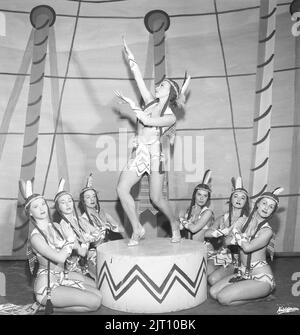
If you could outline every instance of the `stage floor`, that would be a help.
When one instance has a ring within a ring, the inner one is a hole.
[[[298,281],[300,281],[300,257],[281,257],[275,259],[272,265],[277,286],[271,300],[249,303],[244,305],[231,307],[222,306],[209,297],[204,303],[194,308],[174,313],[166,313],[163,315],[231,315],[248,315],[252,314],[257,315],[271,315],[278,314],[279,308],[294,307],[299,308],[299,310],[288,314],[295,315],[300,315],[300,284],[296,285],[292,278],[293,273],[299,272]],[[6,297],[0,297],[0,303],[27,304],[33,302],[32,286],[30,283],[28,266],[25,261],[0,261],[0,272],[4,273],[6,277]],[[102,306],[97,312],[91,313],[80,313],[82,314],[105,315],[129,315],[126,313],[112,310]],[[294,296],[292,290],[293,285],[295,285],[295,290],[298,296]]]

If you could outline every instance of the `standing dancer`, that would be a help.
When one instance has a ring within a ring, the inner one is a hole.
[[[234,273],[235,268],[237,264],[236,259],[237,257],[238,247],[233,245],[225,246],[225,238],[230,232],[235,222],[241,217],[247,218],[249,214],[249,196],[247,190],[243,188],[242,180],[241,176],[236,179],[232,178],[233,190],[229,198],[229,209],[226,213],[216,220],[212,228],[207,230],[205,233],[205,237],[210,238],[217,238],[219,249],[208,253],[208,281],[210,285],[214,285],[218,281],[223,278]]]
[[[30,236],[29,253],[29,265],[32,272],[37,259],[39,266],[37,276],[34,283],[34,291],[37,302],[42,305],[46,305],[46,313],[51,314],[53,307],[57,307],[59,312],[84,312],[95,311],[100,307],[102,298],[100,292],[93,281],[79,273],[68,271],[66,267],[67,260],[71,254],[76,241],[69,236],[68,240],[64,238],[60,227],[56,227],[52,222],[48,205],[44,197],[38,194],[33,194],[31,180],[25,183],[21,182],[22,193],[25,199],[25,211],[34,227]]]
[[[129,49],[124,39],[124,52],[132,72],[145,105],[143,109],[139,108],[132,100],[115,91],[116,95],[130,106],[135,113],[138,120],[137,130],[137,134],[135,138],[135,144],[129,161],[121,174],[117,188],[117,192],[124,210],[129,218],[133,229],[133,233],[127,246],[133,246],[138,245],[140,239],[144,237],[145,231],[141,224],[137,215],[134,200],[130,193],[131,189],[141,178],[144,173],[148,173],[150,177],[150,197],[152,201],[166,216],[171,223],[172,233],[171,243],[176,243],[181,241],[179,226],[168,200],[163,197],[163,190],[164,171],[167,167],[163,165],[164,161],[163,144],[166,137],[173,135],[172,130],[177,119],[171,110],[178,106],[182,108],[185,98],[185,92],[190,81],[190,76],[185,80],[181,90],[176,82],[170,79],[164,79],[155,89],[155,96],[147,89],[139,68],[132,53]],[[174,144],[174,136],[169,141]]]
[[[124,232],[123,228],[119,226],[118,222],[108,213],[107,214],[101,206],[98,196],[98,192],[93,186],[92,174],[90,174],[87,180],[86,186],[81,190],[80,195],[79,205],[78,206],[81,212],[81,219],[88,223],[97,230],[101,230],[101,236],[98,241],[94,245],[95,247],[106,241],[106,236],[108,230],[118,233],[122,233]]]
[[[211,194],[211,189],[209,185],[210,175],[211,177],[211,171],[207,170],[203,177],[202,183],[197,185],[194,189],[190,205],[185,214],[180,216],[181,227],[189,231],[192,235],[192,239],[205,243],[210,251],[212,248],[212,246],[209,242],[205,241],[205,234],[206,230],[210,228],[213,223],[214,219],[214,215],[212,210],[208,206],[210,200]]]
[[[284,188],[277,188],[272,192],[266,192],[259,196],[248,218],[243,217],[237,220],[233,227],[232,232],[227,238],[232,240],[231,244],[237,244],[239,247],[239,265],[237,273],[223,278],[210,288],[210,295],[224,305],[236,305],[248,302],[265,297],[271,293],[275,287],[275,282],[271,268],[266,259],[267,250],[271,253],[271,260],[273,252],[272,239],[274,235],[271,227],[268,222],[278,208],[279,202],[278,194],[282,192]]]

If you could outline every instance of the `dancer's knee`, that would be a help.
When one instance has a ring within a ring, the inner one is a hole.
[[[102,301],[102,296],[94,294],[91,298],[89,298],[88,302],[88,306],[87,306],[90,311],[96,311],[100,308]]]
[[[214,299],[216,300],[217,298],[218,291],[213,285],[209,290],[210,296]]]
[[[218,270],[216,270],[212,272],[211,273],[208,277],[208,283],[212,286],[216,284],[218,282],[227,275],[225,274],[221,271],[217,269]]]
[[[208,279],[208,283],[212,286],[216,284],[218,280],[217,276],[213,273],[209,275],[207,281]]]
[[[232,300],[229,295],[230,294],[225,293],[221,291],[218,295],[217,293],[217,299],[220,304],[225,305],[226,305],[226,306],[231,304]]]
[[[117,193],[120,199],[126,199],[126,198],[129,194],[129,192],[126,186],[122,184],[119,184],[117,187]]]

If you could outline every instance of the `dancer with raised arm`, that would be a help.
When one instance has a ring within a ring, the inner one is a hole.
[[[218,281],[223,278],[234,273],[237,266],[238,247],[233,245],[226,245],[225,242],[226,237],[231,231],[235,222],[241,217],[247,218],[249,215],[249,196],[247,191],[243,186],[242,179],[240,176],[235,179],[231,179],[233,188],[229,200],[229,210],[216,220],[212,227],[205,232],[205,237],[209,238],[213,238],[217,240],[217,246],[217,250],[211,251],[208,254],[208,281],[210,285],[214,285]]]
[[[100,292],[96,289],[96,285],[86,277],[79,273],[68,271],[66,266],[68,258],[71,254],[76,242],[71,235],[65,239],[59,226],[54,225],[52,221],[47,203],[43,196],[32,192],[32,185],[30,180],[25,183],[21,181],[22,193],[26,200],[25,205],[25,211],[34,227],[30,236],[29,253],[28,251],[30,268],[32,271],[37,260],[39,265],[34,285],[34,291],[37,302],[42,305],[46,305],[46,311],[48,315],[53,311],[53,307],[62,312],[84,312],[95,311],[100,307],[102,298]]]
[[[239,265],[237,273],[223,278],[210,288],[210,293],[212,297],[224,305],[237,305],[266,297],[275,289],[275,283],[273,274],[270,266],[267,261],[267,250],[271,253],[271,260],[274,252],[272,245],[274,234],[269,223],[271,218],[278,208],[279,202],[278,196],[283,190],[283,188],[277,188],[272,192],[266,192],[259,196],[248,218],[242,217],[236,221],[231,233],[227,237],[231,244],[237,244],[239,247]]]
[[[187,77],[181,89],[176,82],[170,79],[164,79],[155,89],[155,96],[147,89],[139,68],[132,53],[129,49],[124,39],[124,53],[133,74],[144,103],[144,107],[140,108],[134,101],[124,96],[116,90],[115,93],[123,102],[128,103],[137,116],[137,132],[134,147],[130,159],[121,174],[117,188],[117,192],[124,210],[126,213],[132,225],[133,232],[130,240],[127,246],[133,246],[138,245],[139,240],[143,238],[145,234],[145,230],[142,226],[137,215],[134,200],[130,193],[131,189],[141,178],[144,173],[148,173],[150,177],[150,197],[152,201],[166,216],[170,222],[172,230],[172,235],[171,242],[175,243],[180,242],[181,238],[179,227],[179,223],[176,219],[168,200],[163,197],[163,191],[164,169],[165,171],[163,149],[166,136],[170,136],[170,143],[174,143],[174,126],[177,121],[172,109],[178,106],[183,106],[185,98],[185,94],[191,77]]]

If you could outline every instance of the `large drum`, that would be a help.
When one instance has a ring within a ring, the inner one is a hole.
[[[136,313],[160,313],[177,311],[194,307],[205,301],[207,297],[207,285],[206,275],[207,261],[206,257],[207,253],[206,246],[196,241],[184,239],[179,243],[171,243],[169,238],[143,239],[138,246],[131,247],[127,246],[128,241],[123,239],[113,241],[100,245],[97,249],[97,285],[103,296],[102,304],[106,307],[120,311]]]

